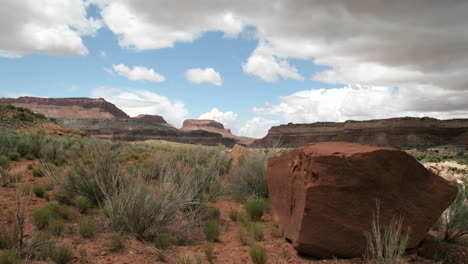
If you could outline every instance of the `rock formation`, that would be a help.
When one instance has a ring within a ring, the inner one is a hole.
[[[406,117],[404,118],[394,118],[377,120],[361,121],[347,121],[343,123],[321,122],[309,124],[289,124],[272,127],[264,138],[254,141],[252,146],[259,147],[268,147],[274,145],[278,145],[288,147],[294,147],[301,146],[307,143],[315,142],[338,141],[360,143],[383,146],[408,146],[452,144],[457,145],[468,145],[468,119],[439,120],[432,118],[418,118]]]
[[[231,149],[231,150],[229,154],[229,159],[230,163],[234,166],[238,165],[241,160],[252,156],[252,152],[248,149],[244,147],[237,144]]]
[[[298,252],[321,258],[342,257],[360,257],[365,253],[366,243],[364,232],[371,230],[372,217],[376,210],[376,201],[380,201],[380,224],[389,224],[393,217],[403,216],[403,228],[411,227],[411,233],[407,248],[414,248],[419,244],[444,210],[449,206],[456,196],[457,188],[447,181],[429,171],[415,159],[403,151],[391,148],[341,142],[326,142],[309,144],[269,159],[267,181],[272,207],[273,219],[279,223],[280,231],[287,239],[291,240]]]
[[[101,98],[97,99],[85,98],[50,98],[28,97],[20,97],[16,98],[1,98],[0,100],[11,104],[18,107],[28,108],[34,112],[43,114],[48,117],[60,119],[61,118],[69,118],[67,119],[76,118],[130,118],[127,114],[113,104]]]
[[[134,119],[149,123],[158,125],[162,125],[170,127],[174,127],[173,126],[167,123],[165,119],[161,116],[157,115],[150,115],[142,114],[132,118]]]
[[[198,120],[194,119],[184,120],[181,130],[189,131],[192,130],[202,130],[215,133],[220,133],[223,137],[230,138],[236,140],[239,144],[246,145],[250,144],[255,140],[252,138],[244,137],[240,137],[232,134],[230,129],[226,129],[223,124],[214,120],[210,120],[202,119]]]

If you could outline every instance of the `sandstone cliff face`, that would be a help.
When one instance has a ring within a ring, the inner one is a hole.
[[[133,119],[138,120],[149,123],[158,125],[162,125],[170,127],[174,127],[173,126],[167,123],[165,119],[161,116],[157,115],[151,115],[141,114],[131,119]]]
[[[18,107],[28,108],[34,112],[43,114],[49,117],[56,118],[130,118],[127,114],[113,104],[101,98],[97,99],[85,98],[50,98],[28,97],[20,97],[16,98],[1,98],[0,100],[11,104]]]
[[[226,129],[223,124],[214,120],[208,120],[204,119],[198,120],[190,119],[184,121],[181,130],[188,131],[201,130],[220,134],[224,137],[236,140],[239,144],[243,145],[247,145],[251,144],[254,140],[253,138],[244,137],[240,137],[232,134],[230,129]]]
[[[264,138],[254,141],[252,146],[261,147],[266,147],[279,144],[280,146],[293,147],[300,146],[312,142],[340,141],[345,142],[361,143],[384,146],[408,146],[452,144],[457,145],[468,145],[468,119],[440,120],[432,118],[418,118],[407,117],[403,118],[397,118],[363,121],[347,121],[343,123],[324,122],[320,122],[309,124],[289,124],[272,127]]]

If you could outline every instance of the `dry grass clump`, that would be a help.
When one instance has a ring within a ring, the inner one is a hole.
[[[444,240],[453,242],[457,240],[463,236],[468,234],[468,179],[466,179],[461,183],[454,183],[457,185],[458,191],[457,195],[453,203],[446,210],[442,215],[443,222],[445,231],[444,234]]]

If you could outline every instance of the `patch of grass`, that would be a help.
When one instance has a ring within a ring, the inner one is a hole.
[[[267,170],[266,165],[266,161],[269,155],[263,154],[257,154],[248,159],[244,159],[241,163],[234,167],[230,173],[230,182],[228,188],[229,191],[236,200],[242,202],[249,198],[254,197],[263,198],[268,199],[268,188],[266,182],[266,174]]]
[[[210,220],[206,222],[204,226],[204,233],[207,241],[211,242],[215,242],[219,241],[219,237],[221,233],[220,227],[218,222],[214,220]]]
[[[1,228],[0,229],[0,249],[4,249],[8,247],[9,243],[9,235],[7,231],[5,229]]]
[[[454,201],[445,211],[442,216],[444,220],[445,225],[445,229],[444,240],[453,242],[457,240],[468,233],[468,179],[466,179],[461,183],[455,183],[458,189],[458,193]]]
[[[372,264],[398,264],[405,251],[410,231],[403,232],[402,228],[403,218],[401,217],[392,219],[389,225],[382,225],[380,222],[380,213],[379,204],[377,204],[377,209],[373,216],[372,227],[371,232],[364,232],[367,240],[367,248],[365,258],[365,263]]]
[[[0,155],[0,166],[1,168],[8,169],[10,164],[10,161],[8,157],[3,155]]]
[[[230,209],[229,214],[230,219],[233,221],[238,221],[240,212],[234,209]]]
[[[25,158],[28,160],[34,160],[35,158],[35,156],[33,154],[29,153],[25,155]]]
[[[264,239],[264,234],[262,226],[258,223],[254,222],[252,222],[250,226],[250,230],[254,239],[257,241],[260,241]]]
[[[166,252],[167,251],[163,250],[160,249],[156,251],[156,258],[157,260],[162,262],[166,262]]]
[[[58,264],[65,264],[70,262],[73,258],[73,252],[70,246],[65,245],[61,245],[61,246],[56,247],[51,257],[51,259],[57,263]]]
[[[74,203],[80,213],[82,214],[86,213],[87,210],[91,208],[91,203],[88,198],[87,198],[83,196],[79,196],[74,199]]]
[[[0,264],[13,264],[17,263],[18,256],[16,251],[10,250],[7,250],[0,252]]]
[[[44,196],[45,191],[46,193],[46,189],[44,185],[42,184],[36,184],[38,185],[34,185],[32,189],[33,193],[37,196],[35,197],[43,198]]]
[[[60,236],[63,232],[65,228],[65,224],[62,221],[58,220],[50,220],[52,221],[48,224],[48,228],[47,228],[50,233],[56,236]]]
[[[250,246],[250,255],[253,263],[256,264],[265,264],[267,260],[267,250],[264,248],[260,246],[254,244]]]
[[[34,210],[32,213],[33,223],[36,227],[37,229],[42,230],[43,230],[48,227],[48,226],[51,221],[51,220],[55,218],[54,212],[49,209],[50,208],[45,207]]]
[[[33,164],[28,164],[27,167],[28,170],[33,170],[34,168]]]
[[[115,234],[111,236],[110,241],[109,250],[113,252],[119,252],[123,250],[125,246],[125,239],[122,235],[118,234]]]
[[[154,244],[156,248],[162,250],[166,250],[170,248],[172,244],[171,241],[170,236],[166,233],[160,233],[156,235],[154,239]]]
[[[237,232],[238,238],[242,245],[248,245],[252,244],[253,240],[252,234],[248,231],[246,227],[242,226],[239,226]]]
[[[95,234],[95,225],[94,220],[88,217],[84,217],[84,218],[80,220],[79,225],[79,233],[81,237],[86,238],[90,238],[94,236]]]
[[[260,221],[264,213],[268,208],[269,207],[269,203],[267,200],[263,199],[250,199],[246,202],[245,207],[246,211],[251,219],[251,220],[256,221]]]
[[[220,209],[216,207],[208,207],[206,213],[206,217],[204,217],[208,220],[214,220],[219,221],[220,219]]]
[[[175,259],[175,263],[178,264],[192,264],[193,262],[192,256],[190,255],[183,255],[181,256],[177,256]]]
[[[14,161],[19,161],[21,157],[21,155],[17,152],[9,152],[8,155],[9,160]]]
[[[206,258],[209,263],[213,263],[215,259],[214,251],[214,247],[212,243],[205,243],[203,246],[204,251],[205,255]]]
[[[35,169],[33,169],[32,173],[34,177],[43,177],[45,176],[45,172],[43,167],[42,166]]]

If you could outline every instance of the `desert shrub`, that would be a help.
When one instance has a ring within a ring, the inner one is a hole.
[[[91,208],[91,204],[87,197],[81,196],[79,196],[75,198],[74,201],[75,206],[77,207],[79,212],[83,214],[90,208]]]
[[[233,168],[230,174],[230,178],[229,191],[237,201],[244,201],[248,199],[253,197],[262,198],[268,198],[268,188],[266,182],[266,163],[267,155],[263,154],[255,154],[251,158],[243,160],[242,162]]]
[[[181,255],[183,256],[179,256],[175,257],[175,263],[178,264],[192,264],[193,262],[192,256],[190,255]]]
[[[32,213],[33,222],[36,227],[40,230],[43,230],[48,227],[48,226],[51,221],[55,216],[53,211],[46,207],[45,207],[34,210]]]
[[[445,231],[444,240],[449,241],[454,241],[463,236],[468,234],[468,179],[466,179],[461,183],[456,183],[458,190],[457,196],[454,201],[446,210],[442,215],[445,225]]]
[[[172,244],[171,241],[170,236],[166,233],[160,233],[154,236],[154,244],[156,248],[162,250],[166,250],[170,248]]]
[[[118,252],[123,250],[125,245],[125,239],[122,235],[118,234],[115,234],[111,236],[110,241],[109,250],[113,252]]]
[[[7,250],[0,252],[0,264],[14,264],[17,262],[18,256],[16,251],[10,250]]]
[[[254,244],[250,246],[250,255],[253,263],[256,264],[265,264],[267,260],[267,250],[264,248],[260,246]]]
[[[213,263],[215,259],[214,251],[214,247],[212,243],[205,243],[203,246],[204,251],[206,258],[209,263]]]
[[[8,158],[12,161],[18,161],[21,157],[21,155],[17,152],[9,152],[8,154]]]
[[[238,221],[239,217],[239,211],[238,211],[234,209],[230,209],[229,214],[230,219],[233,221]]]
[[[51,259],[58,264],[65,264],[71,261],[73,257],[73,253],[72,248],[66,245],[62,245],[57,247],[56,247],[52,254]]]
[[[156,253],[156,258],[157,260],[162,262],[166,262],[166,251],[164,250],[157,250]]]
[[[50,201],[51,199],[51,192],[45,192],[43,196],[46,201]]]
[[[7,172],[9,171],[3,170],[5,169],[0,168],[0,184],[3,188],[4,187],[8,186],[11,182],[11,175]]]
[[[25,157],[27,160],[31,160],[35,159],[35,156],[33,154],[29,153],[25,155]]]
[[[65,226],[63,222],[59,220],[50,220],[52,221],[48,224],[48,228],[47,228],[50,233],[56,236],[60,236],[63,233]]]
[[[252,235],[247,229],[245,226],[240,226],[239,228],[238,226],[237,232],[238,238],[242,245],[249,245],[252,243],[253,239]]]
[[[34,168],[33,164],[28,164],[27,167],[28,170],[33,170]]]
[[[45,205],[44,208],[46,208],[52,212],[52,214],[55,218],[59,217],[63,219],[69,219],[70,217],[70,213],[69,208],[65,205],[59,204],[58,202],[54,201],[52,202],[50,202]]]
[[[256,221],[260,221],[264,213],[268,208],[269,207],[269,203],[267,200],[263,199],[250,199],[246,202],[245,207],[246,211],[248,214],[251,220]]]
[[[8,247],[9,243],[9,235],[7,231],[2,228],[1,230],[0,228],[0,249],[4,249]]]
[[[43,198],[44,194],[46,191],[46,189],[44,185],[42,184],[38,184],[33,186],[32,190],[35,195],[40,198]]]
[[[404,232],[402,229],[403,217],[393,218],[389,224],[390,225],[382,225],[380,222],[380,215],[379,204],[377,204],[377,210],[373,217],[371,232],[365,232],[365,236],[367,240],[367,248],[365,258],[365,262],[371,264],[397,264],[403,255],[409,238],[410,229],[409,229]]]
[[[94,220],[88,217],[84,217],[86,218],[81,219],[79,223],[79,234],[84,238],[90,238],[94,236],[95,232],[95,225]]]
[[[220,227],[218,222],[214,220],[210,220],[206,222],[204,226],[204,233],[207,241],[212,242],[214,242],[219,241],[219,237],[221,232]]]
[[[205,219],[208,220],[214,220],[219,221],[220,219],[220,209],[216,207],[208,207],[206,210],[206,214]]]
[[[260,241],[264,239],[264,233],[262,227],[259,223],[253,222],[252,222],[250,226],[250,230],[252,234],[252,236],[256,241]]]
[[[45,174],[44,169],[43,167],[37,167],[39,168],[35,168],[32,172],[33,176],[36,177],[44,177]]]
[[[0,158],[0,167],[6,169],[10,168],[9,167],[10,162],[9,158],[3,155],[1,155]]]

